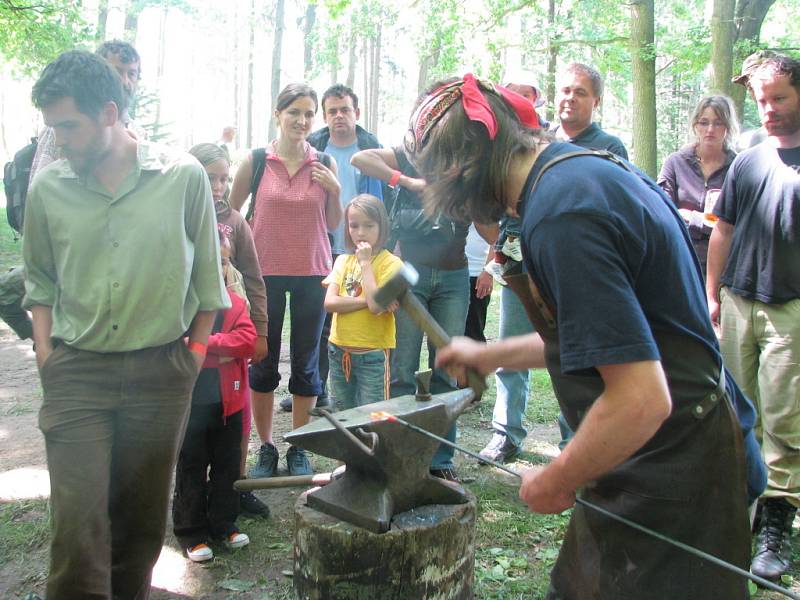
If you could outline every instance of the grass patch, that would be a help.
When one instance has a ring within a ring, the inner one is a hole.
[[[28,558],[31,552],[45,548],[49,542],[49,521],[48,502],[44,499],[31,499],[0,504],[0,564],[21,561]]]
[[[5,271],[11,268],[22,264],[21,249],[22,243],[21,239],[14,239],[19,237],[13,229],[9,226],[5,216],[5,211],[3,210],[0,216],[0,271]]]

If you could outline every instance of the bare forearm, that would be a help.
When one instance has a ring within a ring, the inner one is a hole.
[[[326,298],[324,305],[326,311],[330,313],[337,313],[344,314],[358,311],[368,307],[365,297],[336,296],[330,299]]]
[[[329,231],[337,229],[341,221],[343,214],[340,199],[340,191],[338,190],[334,192],[328,192],[325,211],[326,225]]]
[[[213,327],[217,311],[198,311],[191,324],[188,332],[189,342],[196,342],[207,346],[209,336]]]
[[[574,437],[560,455],[545,470],[543,476],[549,477],[557,485],[570,490],[574,490],[596,479],[622,463],[639,449],[654,435],[671,411],[671,401],[663,371],[657,360],[625,365],[616,365],[602,369],[616,369],[619,376],[612,380],[604,377],[606,388],[587,413]]]
[[[52,307],[40,305],[31,306],[33,333],[33,337],[39,368],[53,350],[51,337],[52,331]]]
[[[371,265],[370,261],[364,261],[360,263],[362,271],[362,284],[368,309],[374,314],[379,314],[386,310],[374,301],[374,296],[377,289],[377,285]]]
[[[527,334],[527,335],[511,337],[486,345],[484,352],[484,357],[482,361],[484,368],[478,368],[482,372],[489,372],[501,367],[510,370],[523,370],[533,368],[542,368],[546,366],[544,356],[544,343],[538,333]]]
[[[733,235],[733,225],[724,221],[720,220],[714,228],[710,237],[709,242],[707,262],[706,287],[706,294],[708,299],[717,302],[719,301],[719,292],[721,275],[730,253],[731,244]]]

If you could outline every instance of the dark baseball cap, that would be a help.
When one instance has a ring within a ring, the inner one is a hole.
[[[732,82],[745,86],[747,86],[750,78],[755,71],[765,62],[770,59],[779,57],[779,54],[770,50],[760,50],[746,57],[742,65],[741,74],[733,78],[732,77]]]

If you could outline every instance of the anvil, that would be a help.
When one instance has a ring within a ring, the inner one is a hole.
[[[447,393],[433,395],[422,401],[412,394],[333,413],[333,417],[346,429],[364,443],[358,443],[340,431],[325,419],[320,418],[285,435],[285,441],[318,454],[343,461],[347,466],[344,475],[327,485],[309,493],[307,497],[308,506],[376,533],[383,533],[389,530],[393,516],[419,506],[433,504],[458,504],[468,502],[462,486],[431,476],[429,470],[432,458],[440,443],[394,422],[373,419],[370,413],[387,412],[440,436],[445,436],[458,416],[473,402],[474,394],[470,388]]]

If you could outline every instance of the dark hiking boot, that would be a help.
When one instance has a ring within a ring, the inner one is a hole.
[[[240,508],[240,513],[248,517],[261,518],[268,518],[270,514],[270,510],[268,506],[258,498],[251,491],[239,492]]]
[[[770,498],[764,501],[761,519],[761,529],[758,534],[755,553],[752,561],[750,570],[754,574],[769,580],[777,580],[789,569],[791,562],[791,550],[789,542],[793,520],[797,509],[782,498]]]

